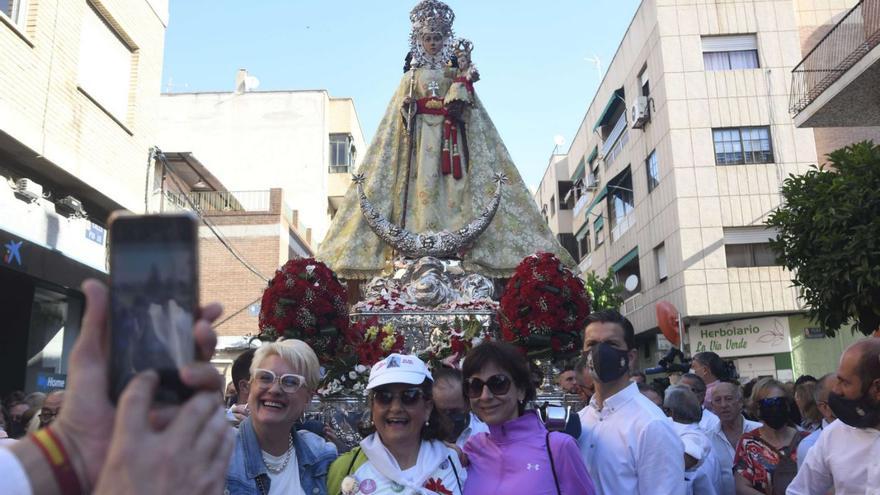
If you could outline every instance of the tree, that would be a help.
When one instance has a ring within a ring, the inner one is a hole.
[[[790,175],[783,183],[782,192],[784,203],[768,217],[766,224],[779,230],[779,237],[770,243],[780,262],[794,274],[793,283],[799,290],[810,315],[830,337],[849,322],[853,332],[857,329],[866,336],[880,327],[880,147],[869,140],[847,146],[829,154],[830,168],[814,167],[802,175]]]
[[[618,310],[623,303],[623,287],[619,286],[616,282],[613,271],[609,270],[605,277],[601,277],[592,271],[588,273],[585,283],[585,288],[591,299],[591,311],[594,312],[610,309]]]

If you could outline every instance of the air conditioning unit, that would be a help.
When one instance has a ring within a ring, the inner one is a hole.
[[[42,198],[43,191],[43,187],[39,184],[27,178],[21,178],[16,183],[16,193],[23,196],[32,202]]]
[[[644,96],[638,96],[635,100],[631,108],[630,115],[633,129],[641,129],[650,121],[649,102],[648,98]]]
[[[81,201],[69,195],[56,201],[56,210],[63,215],[68,216],[83,216],[85,213]]]
[[[595,176],[591,175],[587,177],[586,190],[591,191],[596,190],[598,187],[598,180]]]

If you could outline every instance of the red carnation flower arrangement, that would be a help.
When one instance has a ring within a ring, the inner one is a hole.
[[[548,253],[537,253],[525,258],[518,266],[513,276],[509,281],[501,300],[499,315],[502,339],[517,346],[530,357],[537,358],[553,353],[554,358],[564,358],[572,356],[581,350],[582,332],[586,319],[590,312],[590,300],[582,280],[563,265],[555,255]]]
[[[331,270],[323,263],[312,258],[302,258],[288,261],[278,270],[263,293],[259,318],[260,340],[275,342],[279,337],[302,340],[312,347],[322,365],[331,361],[340,349],[343,338],[348,329],[349,324],[347,302],[347,292]]]

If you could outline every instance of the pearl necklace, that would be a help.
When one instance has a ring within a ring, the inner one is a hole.
[[[292,434],[289,438],[288,448],[283,457],[283,459],[280,464],[274,464],[267,459],[267,454],[264,452],[262,452],[262,458],[269,472],[276,475],[284,471],[288,464],[290,460],[293,450],[293,445]]]

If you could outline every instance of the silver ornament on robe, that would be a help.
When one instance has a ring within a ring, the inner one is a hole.
[[[417,258],[428,256],[440,258],[450,258],[455,257],[466,251],[488,227],[500,206],[502,186],[508,179],[503,173],[496,173],[493,180],[496,184],[496,190],[488,206],[472,221],[463,227],[453,232],[446,230],[438,232],[414,233],[395,224],[382,216],[373,206],[365,194],[363,186],[366,177],[362,174],[353,174],[353,180],[356,184],[361,211],[367,223],[377,236],[406,257]]]

